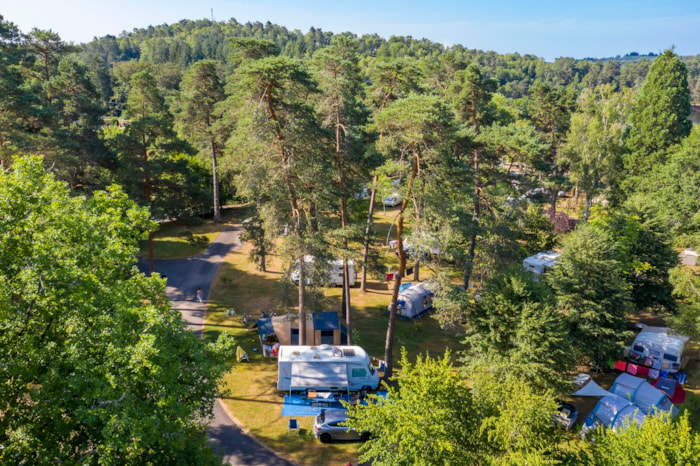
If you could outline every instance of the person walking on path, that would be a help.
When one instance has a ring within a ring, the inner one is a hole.
[[[204,302],[203,297],[203,293],[201,288],[197,288],[196,294],[196,298],[200,304]]]

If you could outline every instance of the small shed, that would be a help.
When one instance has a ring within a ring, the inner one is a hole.
[[[347,332],[344,326],[340,323],[337,312],[331,312],[311,313],[306,315],[306,344],[311,345],[329,344],[336,345],[343,344],[343,340],[347,341]],[[268,345],[278,342],[282,345],[298,345],[300,328],[298,314],[288,314],[286,315],[258,319],[257,324],[261,345]]]
[[[698,252],[691,248],[687,248],[679,254],[679,257],[681,264],[691,266],[696,266],[698,259]]]
[[[553,250],[548,251],[543,251],[526,258],[523,261],[523,268],[528,271],[538,275],[544,274],[553,268],[561,254]]]
[[[397,305],[397,316],[406,320],[412,320],[419,317],[433,308],[433,292],[417,283],[401,291],[398,296]],[[391,302],[388,307],[388,313],[390,310]]]
[[[337,312],[333,311],[334,312],[320,312],[312,314],[314,334],[314,344],[340,345],[341,343],[342,331]]]

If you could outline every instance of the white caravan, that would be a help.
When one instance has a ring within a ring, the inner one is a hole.
[[[328,262],[328,278],[326,283],[322,285],[337,286],[343,286],[343,259],[335,259]],[[354,260],[348,260],[349,286],[355,286],[357,279],[357,273],[354,267]],[[299,279],[299,272],[298,265],[295,265],[295,268],[292,272],[290,277],[293,282],[298,285]],[[306,276],[305,283],[309,285],[313,283],[309,271],[308,266],[305,270]],[[313,256],[307,255],[304,259],[305,264],[310,264],[315,260]]]
[[[379,374],[377,370],[372,364],[369,356],[365,350],[358,346],[344,346],[320,345],[318,346],[280,346],[278,356],[278,376],[277,387],[279,391],[300,392],[309,390],[318,391],[344,391],[375,390],[379,384]]]

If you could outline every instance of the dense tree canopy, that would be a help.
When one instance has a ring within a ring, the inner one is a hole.
[[[184,331],[179,312],[172,310],[164,293],[164,282],[157,277],[147,278],[136,272],[133,264],[138,241],[152,225],[147,210],[137,207],[117,187],[95,192],[92,198],[71,197],[67,186],[42,169],[40,158],[16,159],[12,170],[0,172],[1,258],[0,312],[3,329],[0,340],[3,357],[0,420],[4,460],[17,464],[81,463],[86,464],[215,464],[206,444],[204,428],[200,420],[211,412],[217,381],[224,368],[226,346],[204,345],[194,334]]]

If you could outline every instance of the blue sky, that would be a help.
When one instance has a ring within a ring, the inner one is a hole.
[[[0,14],[28,33],[32,28],[51,29],[60,34],[64,40],[79,43],[107,34],[118,35],[122,32],[151,25],[171,24],[182,19],[210,18],[212,8],[215,21],[225,21],[233,17],[240,22],[269,22],[305,32],[312,26],[336,33],[348,31],[358,34],[376,33],[385,38],[395,35],[411,36],[417,39],[424,38],[447,45],[461,44],[465,47],[507,53],[534,54],[550,61],[562,56],[578,58],[615,56],[633,52],[644,54],[651,52],[658,53],[673,46],[679,55],[700,55],[700,0],[589,0],[580,2],[539,0],[402,0],[323,0],[258,0],[254,1],[228,0],[193,1],[189,0],[0,0]]]

